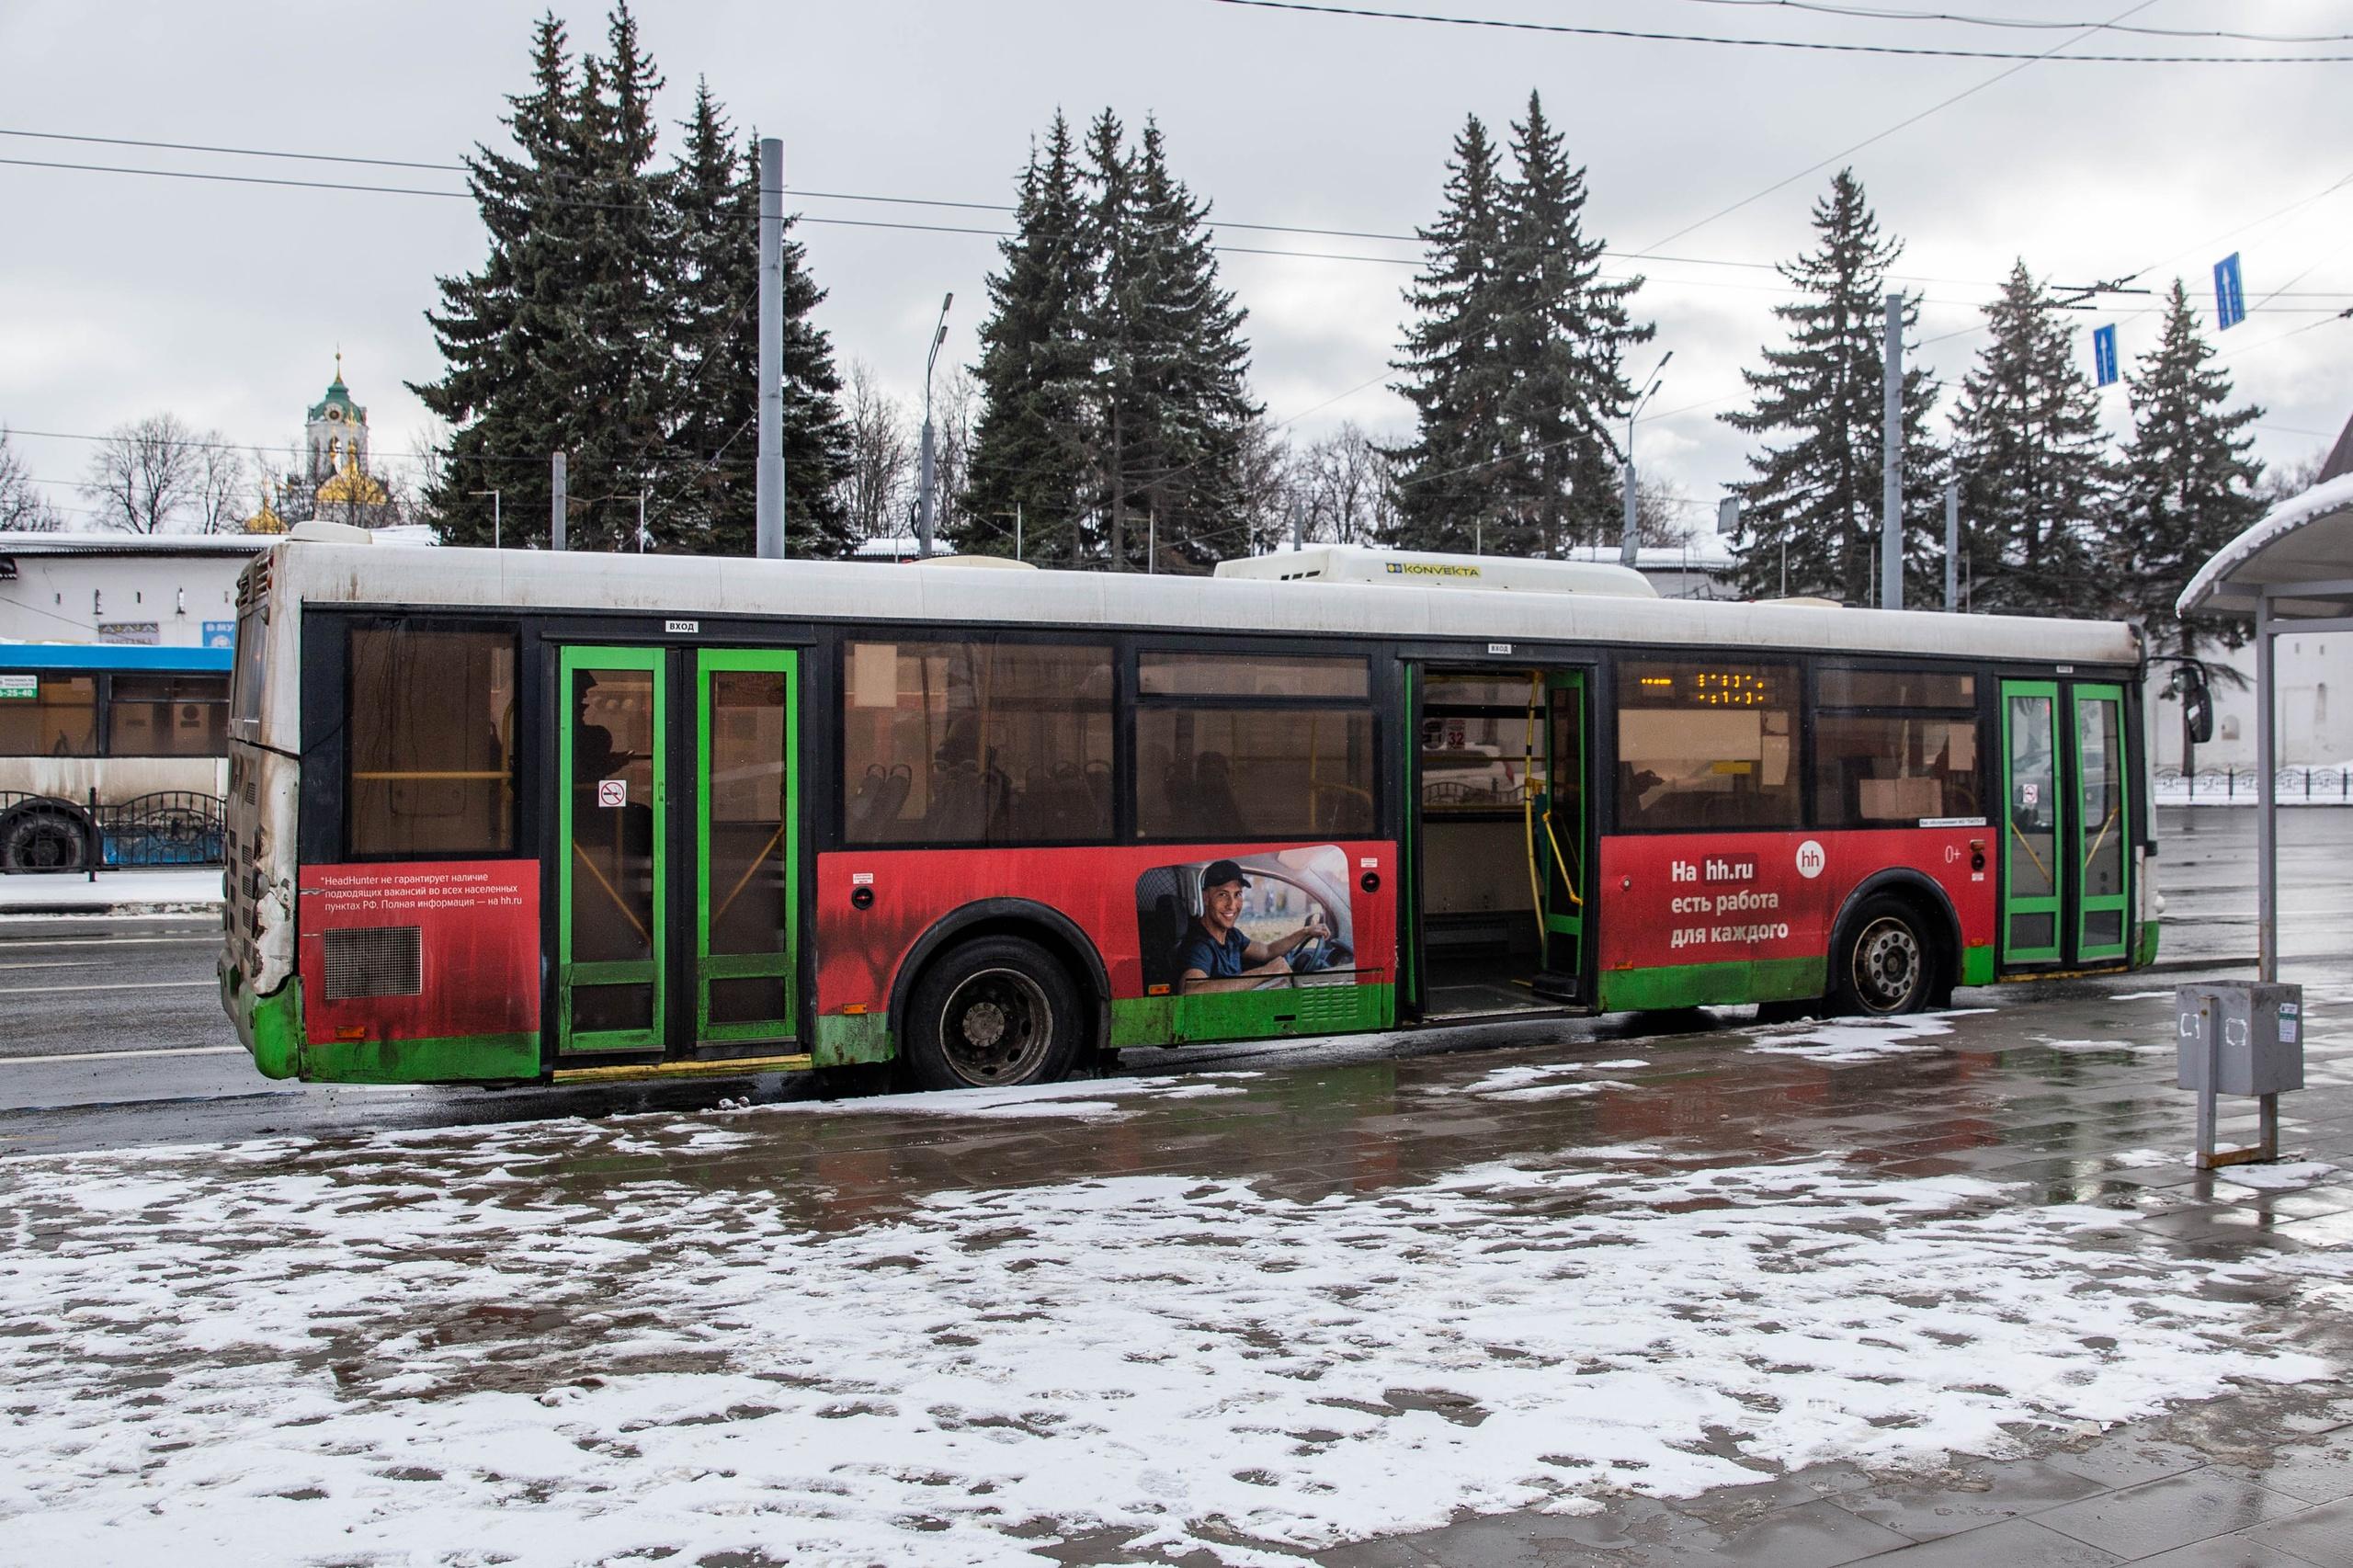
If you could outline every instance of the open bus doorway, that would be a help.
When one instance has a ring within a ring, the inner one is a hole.
[[[1589,1009],[1592,920],[1588,907],[1592,795],[1590,672],[1583,668],[1416,666],[1408,801],[1414,818],[1414,941],[1418,945],[1419,1006],[1425,1020]]]

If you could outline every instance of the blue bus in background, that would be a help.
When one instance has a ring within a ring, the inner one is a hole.
[[[220,647],[130,646],[0,642],[0,873],[86,870],[90,868],[211,864],[221,860],[228,685],[233,650]]]

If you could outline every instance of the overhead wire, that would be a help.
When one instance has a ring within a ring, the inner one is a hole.
[[[2039,52],[1806,40],[1722,36],[1395,10],[1321,3],[1317,0],[1211,0],[1216,4],[1267,10],[1345,17],[1438,24],[1458,27],[1635,41],[1713,45],[1847,54],[2009,61],[2030,63],[2053,57],[2051,51]],[[2073,54],[2061,57],[2073,63],[2135,64],[2265,65],[2353,62],[2353,54],[2232,55]],[[2093,31],[2107,30],[2116,24],[2082,24]]]
[[[2353,33],[2298,34],[2254,33],[2229,29],[2166,28],[2081,20],[2006,17],[1825,3],[1822,0],[1684,0],[1688,3],[1747,9],[1780,10],[1869,20],[1940,23],[1993,28],[2035,30],[2075,30],[2087,28],[2138,36],[2208,39],[2281,44],[2353,43]]]

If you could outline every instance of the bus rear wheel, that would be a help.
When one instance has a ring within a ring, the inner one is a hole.
[[[928,967],[912,991],[905,1040],[907,1075],[919,1088],[1012,1087],[1057,1081],[1067,1076],[1082,1044],[1081,1007],[1074,985],[1064,967],[1042,948],[1021,938],[993,936],[957,947]]]
[[[1849,919],[1836,956],[1831,1001],[1835,1012],[1841,1015],[1887,1016],[1920,1011],[1928,1005],[1938,987],[1938,961],[1927,922],[1911,902],[1881,894],[1866,900]]]
[[[76,870],[85,868],[89,840],[77,821],[63,811],[32,809],[18,812],[0,824],[0,870],[14,871]]]

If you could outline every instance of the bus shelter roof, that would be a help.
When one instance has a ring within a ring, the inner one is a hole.
[[[2269,614],[2278,620],[2297,622],[2353,617],[2353,472],[2328,478],[2285,502],[2216,552],[2198,573],[2176,603],[2180,616],[2254,616],[2268,599]]]

